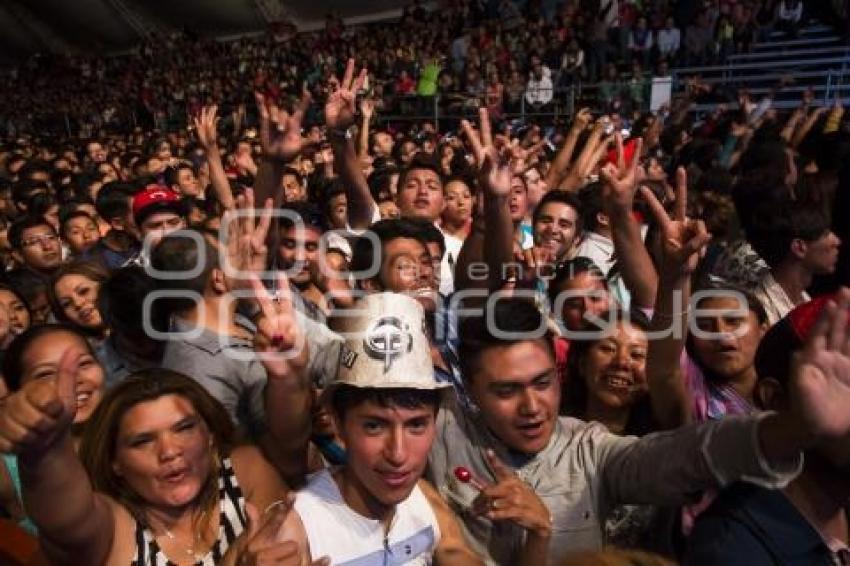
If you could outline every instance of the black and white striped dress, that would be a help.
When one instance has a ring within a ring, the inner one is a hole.
[[[230,460],[225,458],[222,462],[219,478],[219,499],[220,503],[219,530],[218,538],[213,546],[203,558],[195,563],[196,566],[213,566],[219,564],[227,550],[246,527],[245,502],[243,494],[237,482]],[[136,559],[132,562],[132,566],[175,566],[162,551],[150,531],[137,521],[135,535],[137,548]]]

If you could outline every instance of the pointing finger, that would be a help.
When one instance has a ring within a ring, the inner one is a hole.
[[[502,461],[491,448],[486,451],[487,460],[498,482],[516,477],[514,471],[502,462]]]
[[[666,225],[670,222],[670,220],[663,206],[649,188],[645,186],[641,186],[639,189],[649,208],[653,215],[662,227]]]

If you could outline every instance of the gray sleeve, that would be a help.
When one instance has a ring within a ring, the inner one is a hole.
[[[325,326],[296,311],[296,315],[300,326],[304,333],[306,343],[309,348],[308,373],[313,383],[320,387],[324,387],[336,378],[339,360],[339,351],[342,340],[340,336]]]
[[[721,487],[736,481],[746,481],[768,488],[781,488],[793,480],[802,468],[802,455],[785,469],[770,464],[760,453],[757,430],[760,417],[729,417],[722,420],[649,435],[640,439],[633,437],[618,437],[605,432],[597,432],[594,439],[598,470],[602,484],[602,510],[621,503],[676,505],[692,501],[707,489]]]
[[[191,350],[183,348],[179,349],[173,349],[169,348],[161,363],[165,368],[182,373],[192,378],[204,387],[208,393],[222,404],[235,425],[239,425],[239,406],[243,385],[240,380],[228,376],[229,365],[226,360],[216,360],[210,356],[193,355]]]

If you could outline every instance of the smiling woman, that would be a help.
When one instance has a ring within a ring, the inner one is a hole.
[[[571,341],[567,379],[562,410],[564,414],[584,420],[602,422],[612,433],[643,435],[651,431],[651,411],[647,394],[646,365],[648,346],[646,331],[650,322],[636,312],[627,321],[618,315],[612,332],[600,331],[600,338]]]
[[[73,423],[72,436],[75,446],[78,441],[86,423],[102,398],[104,387],[104,373],[85,338],[72,328],[58,325],[42,325],[31,328],[18,336],[10,344],[3,361],[3,374],[9,390],[13,393],[35,380],[51,380],[56,378],[59,361],[65,351],[70,348],[81,355],[76,387],[76,412]],[[35,525],[26,515],[21,496],[21,485],[17,456],[4,454],[0,471],[0,503],[22,527],[30,531],[35,531]]]
[[[103,338],[108,330],[101,316],[97,303],[100,287],[109,277],[109,272],[97,262],[89,261],[77,261],[60,267],[52,276],[48,289],[48,298],[53,312],[56,319],[72,326],[92,337]]]

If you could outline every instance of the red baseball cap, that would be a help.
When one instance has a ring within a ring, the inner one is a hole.
[[[162,185],[151,184],[141,191],[135,194],[132,201],[132,209],[135,222],[139,226],[143,223],[146,218],[155,213],[160,212],[172,212],[180,216],[184,216],[185,212],[181,199],[174,191],[169,188]]]
[[[623,147],[624,162],[626,166],[630,165],[635,153],[636,145],[636,138],[632,138],[624,142]],[[608,151],[607,156],[607,161],[616,165],[618,162],[618,158],[617,149],[615,148]]]
[[[813,299],[797,306],[778,322],[770,328],[760,342],[755,357],[754,363],[758,377],[763,378],[771,377],[785,384],[789,376],[793,354],[803,347],[817,321],[829,301],[837,299],[837,294],[827,294]]]

